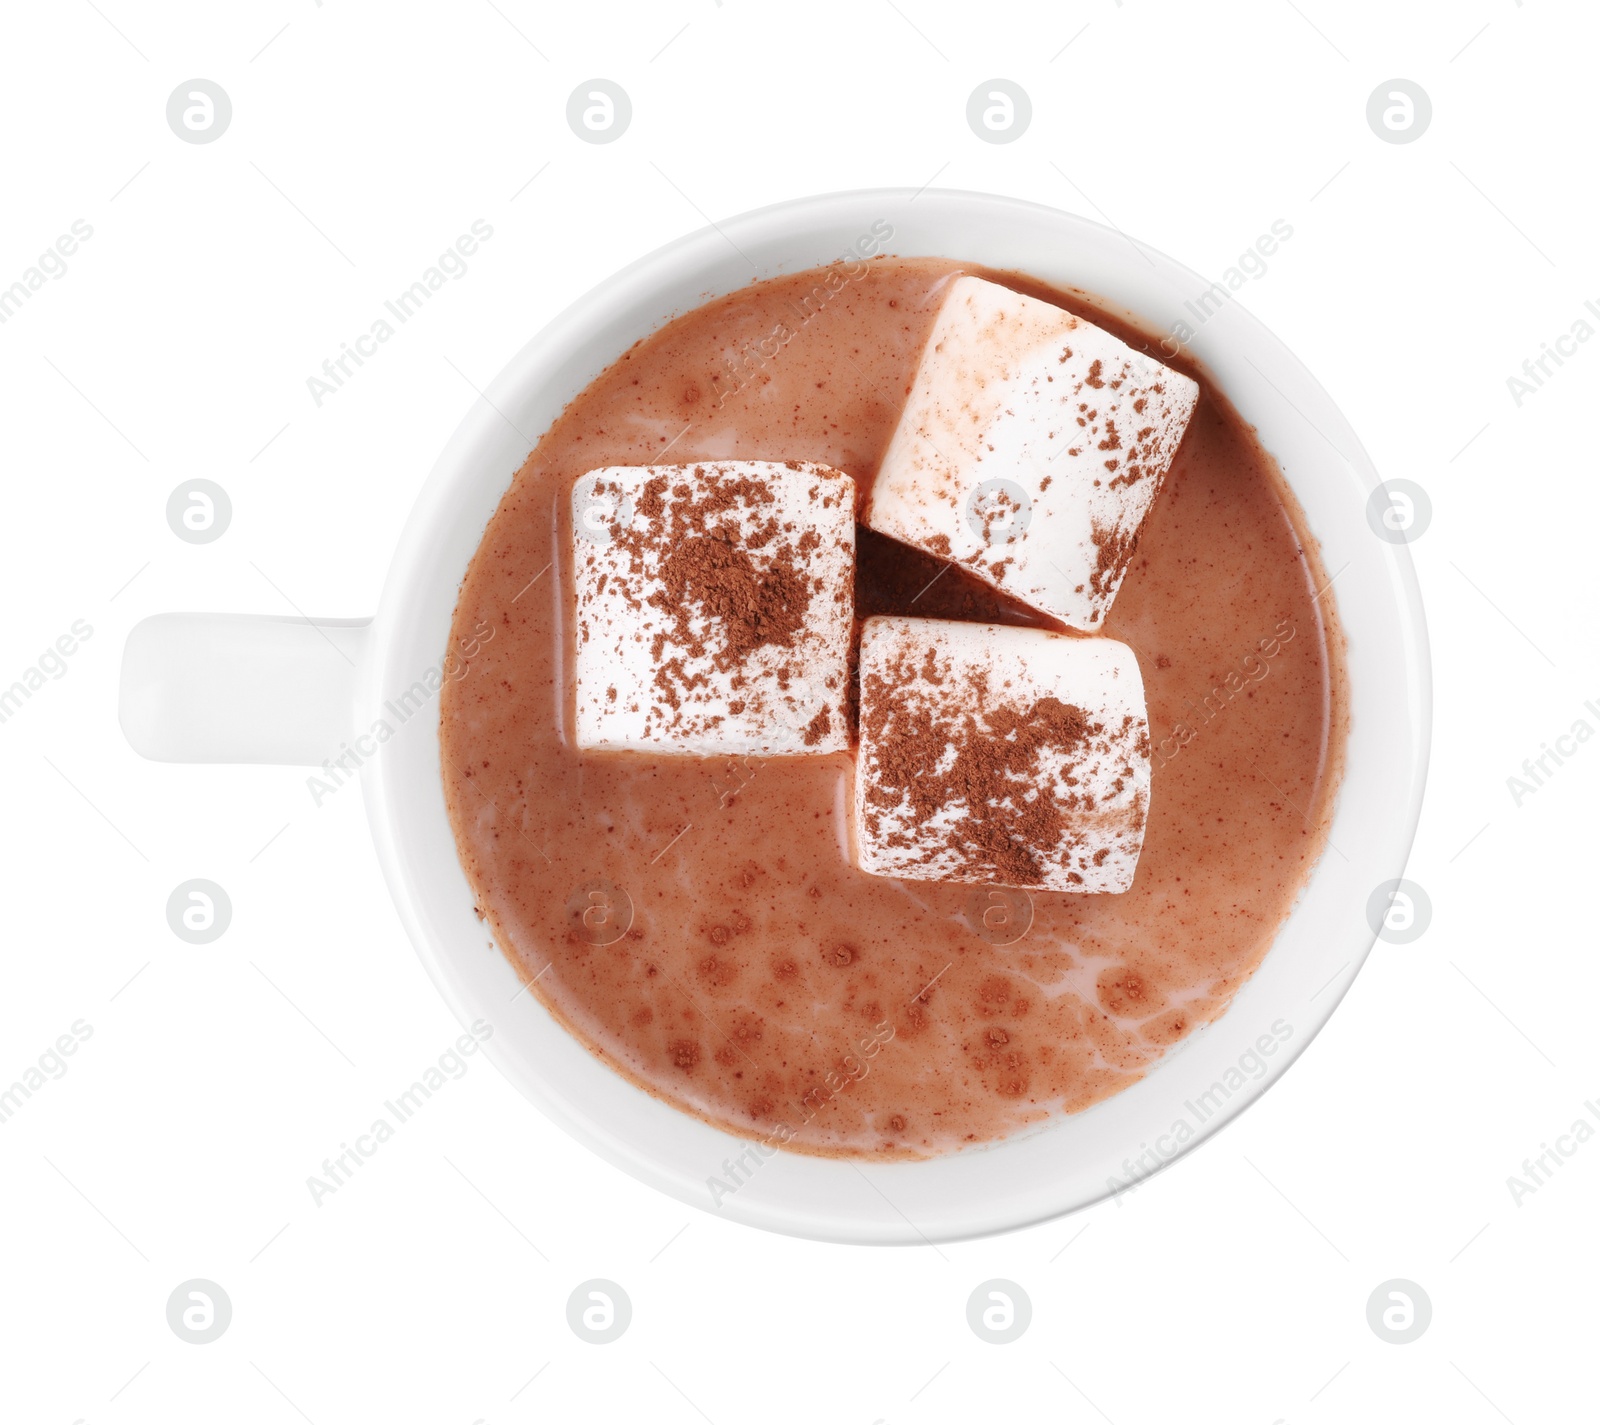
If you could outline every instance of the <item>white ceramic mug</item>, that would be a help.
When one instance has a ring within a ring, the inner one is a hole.
[[[911,1243],[972,1236],[1051,1218],[1137,1183],[1235,1117],[1305,1048],[1350,985],[1376,938],[1367,907],[1377,886],[1401,876],[1421,806],[1431,713],[1428,647],[1420,598],[1407,547],[1377,536],[1367,514],[1380,484],[1354,433],[1307,370],[1249,314],[1190,271],[1119,233],[1077,217],[993,195],[884,189],[802,199],[743,215],[670,244],[616,275],[570,307],[514,358],[457,428],[412,511],[373,621],[314,621],[220,615],[159,615],[134,628],[125,653],[120,716],[135,749],[157,760],[303,763],[340,782],[357,765],[381,862],[405,925],[434,982],[462,1022],[491,1021],[490,1058],[546,1113],[612,1163],[686,1202],[761,1227],[834,1241]],[[1333,576],[1348,647],[1351,735],[1329,845],[1265,961],[1220,1020],[1190,1036],[1140,1082],[1096,1107],[1003,1142],[922,1162],[863,1164],[758,1148],[651,1097],[612,1072],[553,1020],[500,955],[488,954],[446,814],[440,771],[437,689],[461,664],[447,646],[458,586],[510,478],[562,407],[630,346],[675,316],[753,280],[830,263],[888,223],[887,253],[956,259],[1090,293],[1160,336],[1181,321],[1195,330],[1186,342],[1278,460]]]

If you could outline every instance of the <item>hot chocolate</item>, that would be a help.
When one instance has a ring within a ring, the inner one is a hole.
[[[440,705],[445,792],[464,868],[499,944],[544,1006],[596,1054],[641,1087],[728,1130],[816,1153],[898,1158],[950,1151],[1087,1107],[1136,1081],[1188,1032],[1219,1015],[1259,963],[1324,847],[1344,739],[1343,654],[1326,574],[1274,462],[1203,373],[1172,362],[1200,385],[1198,406],[1134,545],[1116,552],[1120,583],[1094,629],[1135,654],[1148,716],[1148,813],[1130,889],[1115,895],[869,874],[853,841],[856,696],[817,691],[829,723],[809,745],[804,719],[775,751],[704,757],[705,747],[635,750],[605,680],[593,705],[578,703],[581,615],[572,494],[583,477],[615,467],[777,462],[824,466],[865,510],[950,284],[964,271],[1059,306],[1161,360],[1151,341],[1078,298],[946,261],[885,259],[833,271],[826,303],[812,311],[819,273],[761,282],[688,313],[629,350],[566,408],[514,478],[463,581],[452,632],[493,627]],[[936,533],[919,549],[861,525],[854,537],[854,627],[875,616],[1033,627],[1067,639],[1066,625],[1009,595],[1004,578],[940,559]],[[792,647],[816,596],[784,603],[795,627],[751,635],[751,645]],[[663,544],[660,564],[685,587],[711,577]],[[681,611],[663,599],[644,607],[676,629]]]

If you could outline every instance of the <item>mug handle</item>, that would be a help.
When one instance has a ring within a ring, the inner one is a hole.
[[[356,697],[372,619],[333,620],[226,614],[168,613],[144,619],[130,631],[123,654],[118,711],[121,728],[136,752],[151,760],[180,763],[238,763],[318,766],[337,755],[353,733]]]

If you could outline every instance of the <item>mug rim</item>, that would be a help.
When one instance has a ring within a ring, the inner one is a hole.
[[[1203,291],[1210,285],[1187,268],[1104,224],[1003,195],[948,189],[875,188],[794,198],[745,213],[680,237],[629,264],[572,302],[519,350],[469,409],[441,453],[414,504],[392,560],[363,671],[359,703],[375,710],[398,667],[396,657],[404,635],[438,610],[422,610],[419,589],[447,589],[446,629],[466,563],[456,566],[439,544],[457,495],[476,474],[469,464],[522,402],[543,395],[562,368],[560,354],[648,306],[651,331],[730,287],[704,291],[687,306],[662,311],[658,300],[671,281],[727,266],[725,246],[758,248],[757,237],[783,228],[830,231],[865,213],[925,204],[922,213],[946,212],[953,227],[961,215],[1028,221],[1088,246],[1123,243]],[[716,1208],[721,1215],[794,1235],[833,1241],[910,1243],[952,1240],[1022,1227],[1092,1205],[1115,1189],[1086,1193],[1080,1186],[1070,1192],[1041,1191],[996,1207],[973,1207],[922,1225],[882,1218],[857,1220],[846,1214],[735,1197]],[[1402,626],[1393,631],[1405,651],[1404,738],[1395,762],[1395,789],[1383,859],[1392,877],[1401,877],[1420,815],[1431,728],[1431,684],[1425,616],[1409,549],[1403,542],[1379,550]],[[401,758],[374,758],[364,777],[369,820],[386,880],[408,934],[437,988],[464,1024],[478,1003],[466,989],[457,958],[464,953],[432,924],[407,840],[418,834],[400,810],[416,801],[401,785]],[[551,1118],[611,1163],[694,1206],[709,1209],[704,1194],[664,1161],[665,1151],[655,1139],[643,1145],[584,1111],[529,1069],[503,1041],[484,1046],[508,1077]],[[1349,952],[1302,1031],[1265,1075],[1232,1098],[1208,1125],[1152,1171],[1160,1171],[1204,1141],[1274,1084],[1332,1016],[1377,938],[1374,927],[1363,937],[1340,925]],[[1329,441],[1358,485],[1375,492],[1382,485],[1358,439],[1322,386],[1264,325],[1240,307],[1228,307],[1227,323],[1283,359],[1274,375],[1319,399],[1341,439]],[[900,1181],[895,1170],[963,1158],[972,1162],[1117,1103],[1179,1059],[1176,1051],[1155,1062],[1138,1083],[1078,1115],[1054,1116],[1043,1128],[958,1153],[905,1165],[864,1163],[879,1182]],[[1260,966],[1222,1015],[1178,1045],[1179,1051],[1225,1024],[1276,953],[1298,906],[1278,928]],[[684,1110],[652,1098],[658,1108],[744,1148],[750,1141],[709,1127]],[[758,269],[755,281],[820,265],[817,260]],[[1301,886],[1301,901],[1324,874],[1328,847]],[[465,882],[446,818],[452,870]],[[566,399],[578,393],[599,372],[583,371]],[[1216,369],[1197,342],[1188,349],[1207,369]],[[1287,468],[1283,479],[1304,508],[1306,501]],[[547,427],[519,436],[532,451]],[[1124,308],[1148,332],[1151,313]],[[502,495],[523,461],[518,459],[498,486]],[[1353,768],[1347,763],[1337,796],[1342,802]],[[1231,386],[1218,376],[1219,388],[1239,405]],[[854,1163],[859,1160],[805,1158],[810,1162]],[[627,1084],[616,1072],[600,1064],[599,1071]],[[931,255],[893,249],[895,256]],[[551,1018],[555,1034],[569,1033]],[[545,383],[531,396],[529,382]]]

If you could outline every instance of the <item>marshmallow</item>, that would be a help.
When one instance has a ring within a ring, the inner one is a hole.
[[[676,466],[608,467],[585,473],[572,489],[572,535],[576,596],[576,744],[581,747],[697,756],[822,753],[848,749],[849,659],[853,617],[855,483],[837,470],[818,464],[735,461]]]
[[[863,626],[860,654],[860,742],[853,804],[856,864],[871,874],[905,879],[987,883],[1073,892],[1119,893],[1131,886],[1142,846],[1150,787],[1149,741],[1142,678],[1133,650],[1111,639],[1077,637],[1038,629],[876,616]]]
[[[871,491],[865,523],[877,531],[965,567],[998,589],[1078,630],[1098,629],[1120,585],[1142,525],[1179,446],[1199,393],[1196,383],[1060,308],[977,278],[961,275],[949,284],[913,380],[912,389]]]

